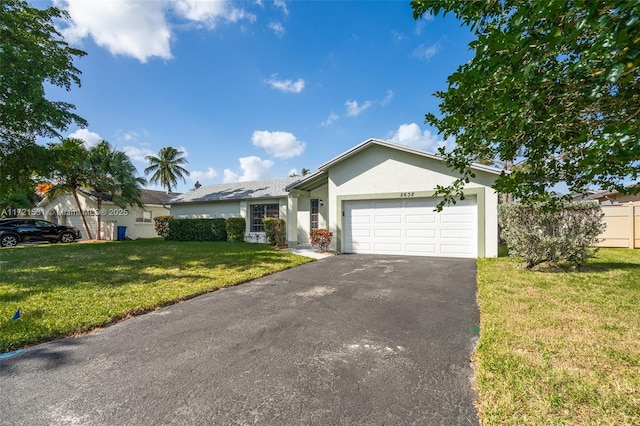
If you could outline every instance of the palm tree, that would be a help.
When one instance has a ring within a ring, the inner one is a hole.
[[[144,206],[141,200],[141,186],[147,182],[144,178],[136,177],[137,171],[126,154],[112,148],[108,142],[104,140],[89,150],[86,162],[87,178],[88,186],[96,193],[98,225],[97,238],[101,240],[101,218],[102,204],[105,195],[110,195],[112,202],[124,209],[127,205]]]
[[[55,198],[62,193],[66,193],[71,192],[74,197],[78,211],[82,220],[88,239],[93,239],[77,193],[82,187],[87,185],[87,172],[85,168],[85,164],[88,154],[83,141],[79,139],[68,138],[60,141],[60,144],[51,144],[49,147],[54,159],[54,170],[53,174],[54,184],[47,192],[47,196],[51,199]]]
[[[184,152],[173,147],[169,146],[161,149],[157,157],[149,155],[146,159],[151,165],[144,170],[145,176],[153,172],[150,182],[159,184],[167,189],[167,193],[171,193],[173,188],[177,187],[179,177],[186,183],[185,175],[189,176],[190,172],[181,166],[189,162],[182,156]]]

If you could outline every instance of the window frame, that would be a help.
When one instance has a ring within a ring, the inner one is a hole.
[[[251,233],[265,233],[263,221],[264,218],[280,218],[280,207],[279,203],[268,203],[266,204],[253,204],[249,205],[249,229]]]
[[[140,210],[136,210],[135,224],[136,223],[152,223],[153,219],[153,216],[152,211]],[[147,221],[145,217],[145,216],[147,213],[149,217]]]
[[[310,199],[310,230],[315,230],[319,229],[319,199],[315,198],[317,199]]]

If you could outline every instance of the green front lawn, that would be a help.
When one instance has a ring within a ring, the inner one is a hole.
[[[0,249],[0,352],[10,351],[31,344],[88,331],[136,314],[223,287],[233,285],[305,263],[312,260],[260,244],[200,242],[170,242],[162,240],[141,240],[123,242],[52,244]],[[23,313],[21,319],[13,321],[12,316],[19,307]]]
[[[507,258],[478,260],[478,297],[481,315],[481,334],[474,358],[480,417],[484,424],[538,425],[543,424],[570,424],[637,425],[640,421],[640,250],[618,249],[601,249],[596,258],[591,260],[582,272],[527,271],[517,268],[518,262]]]

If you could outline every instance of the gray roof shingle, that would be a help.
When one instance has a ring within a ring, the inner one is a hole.
[[[172,204],[196,202],[202,202],[266,198],[279,198],[289,196],[285,188],[290,185],[301,179],[301,177],[288,177],[266,180],[242,182],[218,184],[204,186],[172,198],[168,202]]]

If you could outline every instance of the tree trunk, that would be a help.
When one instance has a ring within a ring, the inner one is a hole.
[[[98,240],[102,240],[101,233],[101,216],[102,198],[102,194],[98,192],[97,195],[97,204],[98,208],[97,215],[98,222],[97,223],[97,235],[96,239]]]
[[[85,214],[83,212],[76,189],[74,188],[72,191],[78,210],[79,214],[80,214],[87,234],[87,238],[90,240],[93,239],[91,234],[90,229],[87,223]]]

